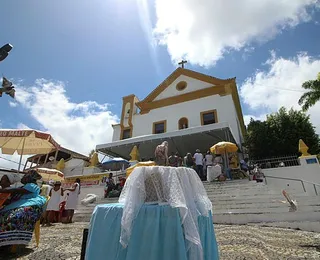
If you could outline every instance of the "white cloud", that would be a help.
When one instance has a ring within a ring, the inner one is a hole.
[[[301,109],[297,102],[304,91],[301,86],[303,82],[313,79],[316,79],[317,74],[320,70],[320,59],[315,59],[309,56],[305,53],[301,53],[291,59],[286,59],[279,57],[272,51],[271,58],[265,63],[268,68],[266,71],[258,71],[251,77],[247,78],[240,88],[240,95],[244,103],[248,105],[257,118],[265,118],[266,113],[276,112],[279,108],[283,106],[289,109],[292,107],[296,109]],[[316,127],[318,133],[320,133],[320,102],[309,110],[311,121]],[[264,112],[257,116],[257,111],[262,111]]]
[[[17,129],[32,129],[30,127],[23,123],[20,123],[17,125]]]
[[[137,0],[137,4],[140,22],[141,27],[143,31],[148,42],[149,49],[152,60],[157,73],[159,76],[161,73],[160,68],[158,60],[157,50],[156,49],[157,45],[156,41],[153,37],[152,27],[152,23],[148,1],[149,0]]]
[[[49,132],[60,145],[86,155],[98,144],[105,143],[111,141],[113,132],[111,124],[118,123],[118,117],[110,112],[108,104],[99,104],[94,101],[86,101],[79,103],[75,103],[69,100],[65,92],[65,85],[61,82],[53,82],[42,79],[38,79],[33,86],[28,88],[21,86],[17,87],[16,96],[17,102],[25,109],[30,112],[31,116],[42,126],[40,130]],[[22,121],[16,128],[29,128]],[[20,156],[14,155],[11,160],[17,161]],[[4,167],[17,167],[8,162]]]
[[[9,106],[13,107],[17,107],[18,105],[18,103],[16,102],[9,101]]]
[[[222,58],[224,54],[230,50],[239,50],[254,41],[267,41],[285,29],[310,20],[311,16],[308,12],[309,7],[319,6],[318,0],[244,0],[240,1],[236,0],[231,1],[219,0],[156,0],[156,10],[157,20],[156,27],[154,31],[155,36],[161,45],[166,45],[169,53],[175,63],[183,57],[192,63],[207,66],[214,64],[216,61]]]
[[[252,115],[245,115],[243,116],[245,124],[246,125],[248,125],[250,123],[251,117],[254,120],[258,120],[262,121],[266,120],[266,118],[267,114],[262,114],[258,116]]]

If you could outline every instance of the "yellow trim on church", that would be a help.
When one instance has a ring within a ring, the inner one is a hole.
[[[212,113],[214,114],[215,122],[213,123],[218,123],[218,121],[217,110],[215,109],[211,110],[205,111],[200,112],[200,119],[202,127],[204,124],[205,126],[204,122],[203,115],[207,114]]]
[[[240,127],[243,135],[245,134],[246,130],[245,126],[239,97],[236,84],[236,78],[222,79],[217,78],[197,72],[179,67],[170,75],[156,88],[143,100],[135,103],[136,106],[140,108],[140,114],[145,114],[150,112],[151,110],[176,104],[214,95],[218,95],[223,96],[228,95],[232,95],[233,102],[234,102],[237,115],[240,123]],[[182,75],[208,83],[213,86],[207,88],[194,91],[175,96],[170,97],[159,100],[155,100],[157,96],[165,90],[181,75]],[[135,98],[134,94],[124,98],[134,97]]]
[[[157,124],[164,124],[164,132],[162,133],[166,133],[167,131],[167,120],[160,120],[162,121],[153,122],[153,128],[152,133],[155,134],[156,134],[155,132],[156,128],[155,130]]]
[[[130,137],[132,137],[133,130],[133,126],[132,121],[134,105],[137,99],[135,95],[131,94],[133,95],[131,95],[124,97],[123,98],[122,112],[121,116],[120,127],[120,140],[122,140],[124,131],[130,129]],[[128,103],[130,103],[130,110],[128,118],[128,125],[130,126],[124,126],[124,119],[126,111],[125,111],[127,102]]]

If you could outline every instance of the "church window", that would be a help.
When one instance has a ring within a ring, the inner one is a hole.
[[[201,121],[201,125],[206,125],[213,124],[218,122],[217,118],[217,114],[216,110],[211,110],[209,111],[205,111],[200,113]]]
[[[178,124],[179,130],[188,128],[188,119],[184,117],[182,118],[180,118]]]
[[[153,134],[158,134],[165,133],[166,131],[166,120],[162,121],[156,122],[153,123]]]
[[[176,88],[178,91],[184,91],[182,90],[186,89],[187,86],[187,82],[185,81],[179,81],[181,82],[177,83]]]
[[[130,128],[128,129],[124,129],[122,133],[122,140],[125,139],[131,138],[131,129]]]

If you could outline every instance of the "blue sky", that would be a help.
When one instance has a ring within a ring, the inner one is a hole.
[[[242,106],[246,121],[251,117],[263,119],[267,113],[275,112],[281,105],[297,107],[296,101],[301,94],[301,81],[316,77],[316,72],[320,70],[319,48],[320,44],[320,16],[319,1],[311,0],[287,0],[283,1],[267,0],[256,1],[246,0],[238,7],[237,1],[224,2],[220,0],[190,0],[186,1],[176,0],[141,0],[43,1],[19,1],[19,9],[16,1],[4,0],[2,4],[2,13],[1,17],[2,31],[0,44],[11,43],[14,47],[8,58],[0,64],[0,72],[17,85],[17,101],[11,100],[6,94],[0,100],[0,108],[2,112],[0,118],[0,127],[5,128],[29,127],[49,131],[60,144],[84,153],[94,148],[95,144],[109,142],[112,135],[111,123],[116,121],[120,113],[123,96],[133,93],[142,99],[177,67],[177,61],[184,57],[188,60],[187,68],[221,78],[236,77],[242,101]],[[318,131],[318,107],[310,111]],[[288,94],[293,97],[288,102]]]

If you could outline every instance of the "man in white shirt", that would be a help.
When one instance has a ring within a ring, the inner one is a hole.
[[[203,156],[199,149],[197,149],[196,152],[193,157],[195,161],[196,167],[196,171],[201,180],[203,180]]]

